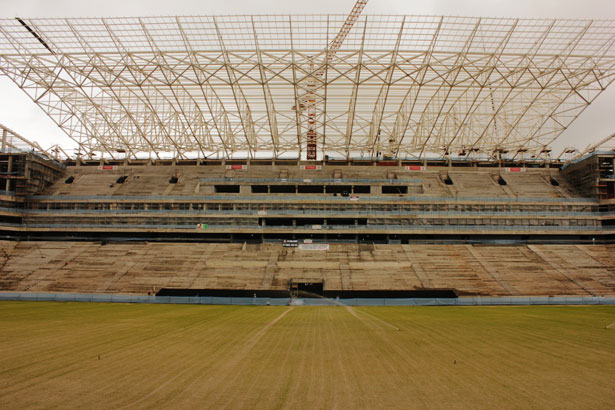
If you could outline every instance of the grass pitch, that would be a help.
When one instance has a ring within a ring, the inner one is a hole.
[[[0,409],[64,408],[115,409],[163,408],[266,409],[490,408],[550,408],[589,409],[612,408],[615,398],[615,306],[559,307],[377,307],[366,308],[322,307],[265,307],[17,302],[1,302],[0,307]]]

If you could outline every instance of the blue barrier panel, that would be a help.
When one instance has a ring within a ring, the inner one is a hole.
[[[221,297],[212,297],[211,300],[211,304],[213,304],[226,305],[231,304],[231,298]]]
[[[408,306],[412,305],[412,299],[406,298],[401,298],[397,299],[386,299],[386,305],[389,306]]]
[[[93,294],[91,300],[93,302],[107,302],[109,299],[109,295],[99,295]]]
[[[300,300],[304,303],[300,303],[303,305],[312,306],[323,306],[336,305],[333,301],[325,299],[320,299],[304,298],[300,298]]]
[[[477,297],[443,298],[363,298],[341,299],[311,298],[292,300],[294,305],[319,306],[473,306],[550,305],[615,305],[615,297],[579,296],[544,296],[510,297]],[[240,305],[277,306],[288,305],[292,302],[289,298],[217,297],[182,297],[160,296],[104,294],[52,293],[9,292],[0,292],[0,301],[43,301],[76,302],[127,303],[174,304]]]
[[[437,305],[437,301],[436,299],[428,298],[419,298],[417,299],[413,299],[414,305],[419,306],[430,306]]]
[[[385,299],[383,298],[374,298],[370,299],[366,298],[356,298],[356,305],[359,306],[381,306],[385,305]]]

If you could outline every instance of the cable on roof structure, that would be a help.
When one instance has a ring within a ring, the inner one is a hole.
[[[615,21],[419,16],[360,15],[335,53],[326,51],[347,21],[344,15],[181,16],[173,17],[0,19],[0,73],[9,77],[80,146],[80,155],[86,157],[175,158],[307,158],[308,130],[316,130],[316,158],[362,158],[493,157],[546,156],[550,145],[615,78]],[[307,110],[306,97],[315,102]]]

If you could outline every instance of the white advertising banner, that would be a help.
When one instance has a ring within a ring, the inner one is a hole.
[[[327,251],[329,250],[329,244],[325,244],[303,243],[299,245],[299,249],[302,250]]]

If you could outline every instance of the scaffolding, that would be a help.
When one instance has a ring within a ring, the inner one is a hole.
[[[65,152],[58,148],[53,148],[55,155],[51,154],[35,142],[30,141],[4,126],[0,124],[1,139],[0,154],[0,192],[4,195],[11,195],[24,196],[39,193],[52,184],[64,173],[65,166],[53,157],[59,158],[59,154]]]

